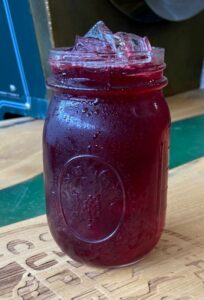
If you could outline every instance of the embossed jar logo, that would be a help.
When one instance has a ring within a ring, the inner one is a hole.
[[[59,179],[59,197],[64,218],[72,233],[78,238],[84,241],[91,242],[99,242],[107,239],[116,232],[122,221],[125,209],[125,195],[123,185],[119,175],[113,167],[98,157],[90,155],[80,155],[69,160],[62,169]]]

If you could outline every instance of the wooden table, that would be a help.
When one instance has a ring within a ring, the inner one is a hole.
[[[64,300],[104,300],[108,299],[121,300],[204,300],[204,157],[171,170],[169,176],[168,208],[167,213],[167,223],[161,239],[156,248],[141,262],[130,267],[118,269],[99,269],[86,266],[73,261],[61,252],[50,235],[45,216],[35,218],[0,228],[0,299],[4,300],[8,299],[41,300],[47,299]],[[29,119],[7,121],[1,122],[0,137],[4,142],[0,144],[0,187],[3,188],[30,178],[42,171],[41,152],[41,136],[43,122]],[[179,120],[204,113],[204,91],[193,91],[184,94],[175,96],[168,99],[173,120]]]
[[[0,299],[38,299],[42,300],[46,299],[99,300],[113,299],[128,300],[144,300],[148,299],[155,300],[204,300],[204,158],[198,160],[172,170],[169,177],[168,211],[166,228],[158,245],[143,261],[130,267],[118,269],[99,269],[86,266],[73,261],[59,250],[50,235],[46,221],[45,216],[18,223],[1,228],[0,233]]]

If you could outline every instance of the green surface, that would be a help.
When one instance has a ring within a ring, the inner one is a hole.
[[[204,115],[199,116],[176,122],[172,124],[171,135],[170,163],[170,169],[198,158],[204,155]]]
[[[16,222],[33,217],[44,214],[45,210],[45,206],[43,184],[43,177],[41,174],[29,180],[14,186],[4,189],[0,191],[0,226],[2,226]]]
[[[0,191],[0,226],[37,216],[45,213],[45,207],[43,185],[43,175],[38,175],[32,179],[11,187],[4,189]],[[171,135],[170,164],[170,168],[178,166],[200,157],[204,155],[204,115],[176,122],[172,124]]]

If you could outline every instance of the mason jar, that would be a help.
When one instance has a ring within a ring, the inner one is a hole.
[[[163,95],[162,89],[167,83],[167,79],[163,75],[164,65],[164,50],[159,48],[153,48],[150,54],[144,53],[132,53],[129,63],[115,60],[114,55],[108,53],[96,58],[94,53],[85,53],[82,58],[78,53],[69,53],[64,49],[51,49],[49,61],[52,73],[48,80],[48,85],[52,92],[52,97],[44,127],[43,142],[44,176],[48,223],[54,239],[64,252],[77,261],[81,261],[91,264],[105,266],[122,266],[138,261],[151,251],[158,241],[164,226],[166,205],[170,116],[168,107]],[[151,55],[151,63],[147,58]]]

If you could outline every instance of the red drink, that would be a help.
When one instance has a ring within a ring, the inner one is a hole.
[[[164,63],[163,58],[163,49],[151,48],[147,41],[140,38],[148,49],[137,51],[121,49],[119,53],[113,53],[113,49],[108,49],[110,38],[102,44],[97,45],[97,37],[85,37],[86,47],[94,43],[95,51],[90,52],[80,48],[83,40],[77,40],[78,44],[72,49],[52,50],[50,58],[50,63],[53,74],[48,80],[48,84],[53,90],[53,95],[44,129],[44,173],[48,222],[54,238],[63,251],[76,260],[103,266],[114,266],[128,264],[139,260],[153,248],[159,239],[164,225],[166,204],[169,132],[170,119],[168,108],[162,93],[162,89],[166,84],[166,80],[163,76]]]

